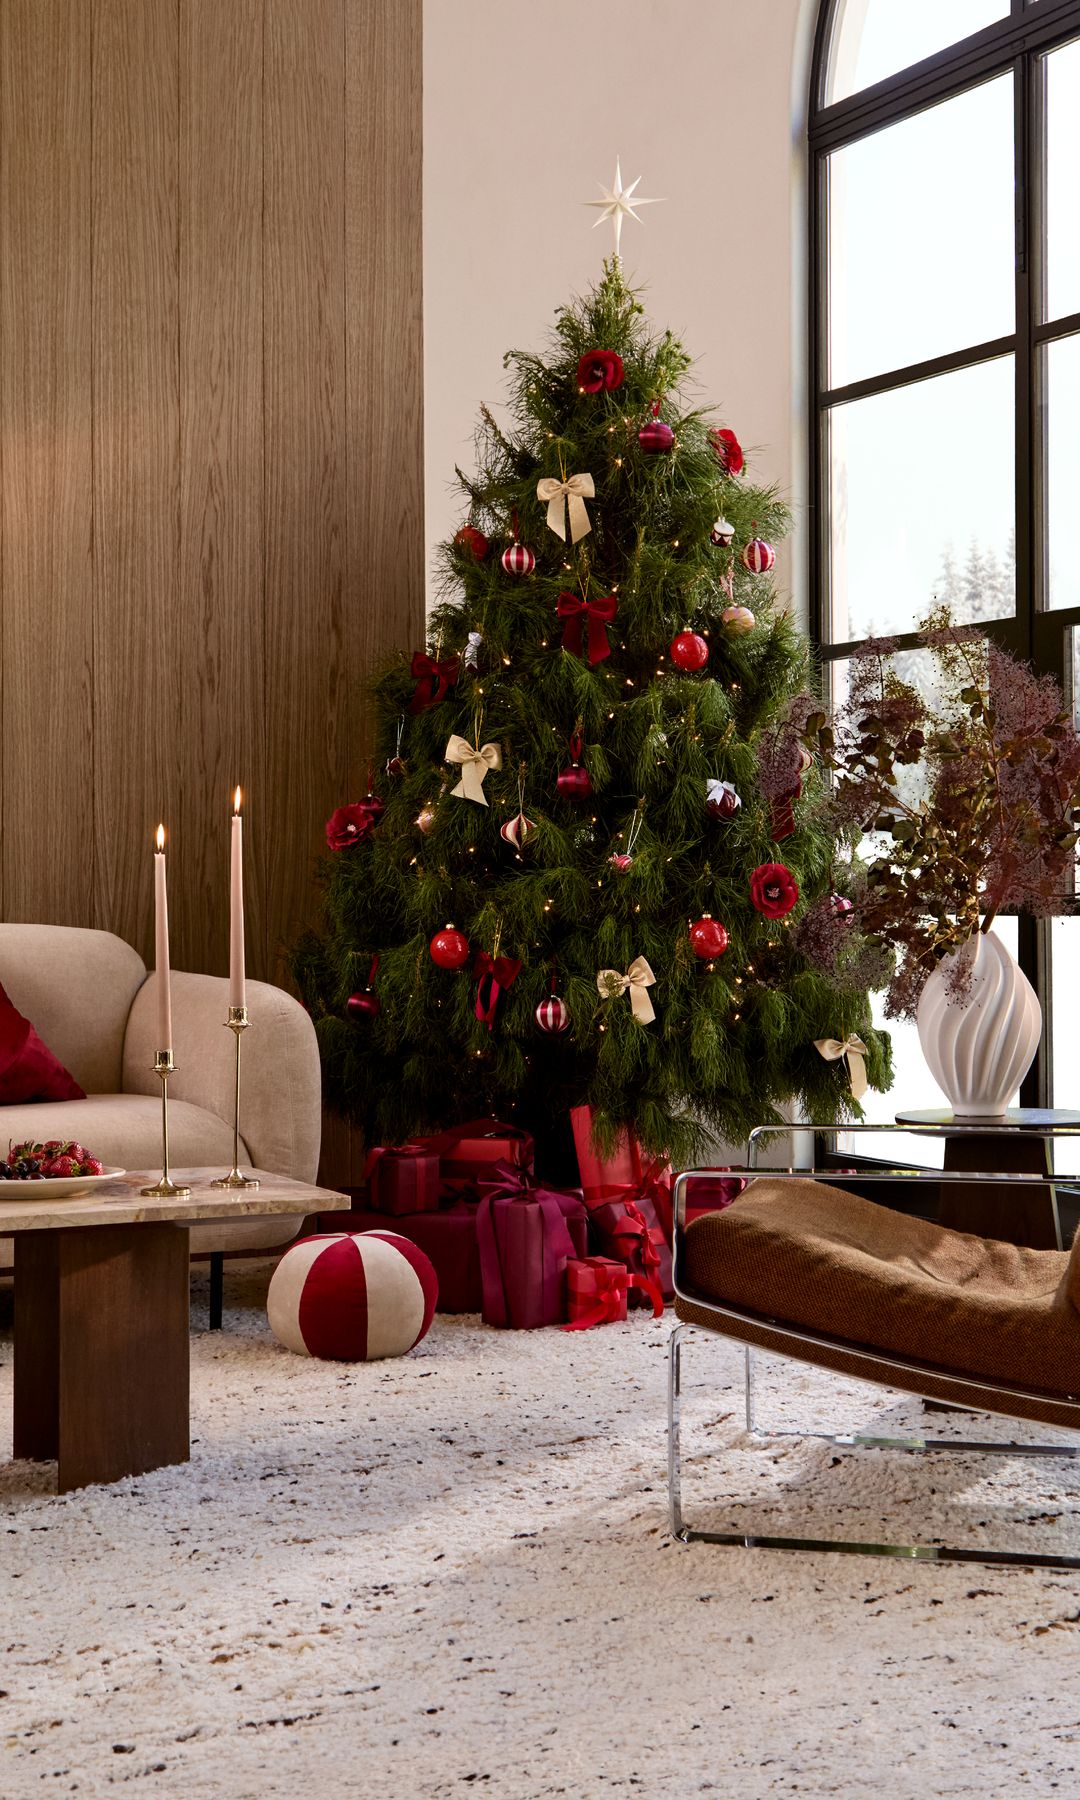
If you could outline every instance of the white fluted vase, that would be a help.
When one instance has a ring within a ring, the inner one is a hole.
[[[917,1009],[917,1026],[923,1054],[932,1073],[958,1117],[1001,1118],[1034,1058],[1041,1034],[1042,1016],[1038,997],[1012,955],[992,932],[977,932],[936,967],[925,984]],[[960,958],[972,961],[970,983],[962,1000],[949,996],[948,977]]]

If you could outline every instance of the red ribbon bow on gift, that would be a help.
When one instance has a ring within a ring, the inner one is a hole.
[[[588,622],[589,630],[588,662],[594,666],[611,654],[605,625],[615,617],[617,609],[617,598],[611,595],[588,602],[565,590],[558,595],[557,616],[564,621],[563,645],[565,649],[579,656],[583,654],[583,628]]]
[[[417,684],[410,707],[411,714],[417,714],[442,700],[449,689],[458,679],[460,660],[456,653],[439,661],[419,651],[413,654],[410,671]]]
[[[656,1283],[645,1276],[631,1273],[622,1267],[604,1266],[604,1259],[589,1259],[594,1289],[591,1307],[576,1319],[562,1326],[564,1331],[577,1331],[591,1328],[602,1323],[619,1321],[623,1314],[623,1299],[629,1288],[637,1288],[648,1292],[653,1303],[653,1317],[659,1317],[663,1310],[663,1302]]]
[[[478,951],[474,957],[471,976],[479,982],[475,1007],[475,1016],[492,1032],[500,993],[510,988],[523,966],[519,960],[507,957],[493,957],[485,951]]]
[[[629,1283],[647,1291],[653,1305],[653,1317],[659,1317],[664,1309],[662,1290],[653,1272],[662,1264],[656,1240],[663,1241],[663,1232],[657,1228],[650,1228],[644,1215],[632,1199],[624,1200],[625,1212],[611,1233],[616,1242],[620,1239],[630,1239],[640,1246],[643,1274]],[[620,1253],[627,1262],[633,1254],[632,1244]]]

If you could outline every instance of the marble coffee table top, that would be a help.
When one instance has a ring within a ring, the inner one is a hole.
[[[142,1195],[140,1189],[159,1180],[161,1171],[131,1171],[82,1195],[66,1199],[41,1193],[35,1198],[36,1182],[0,1184],[0,1238],[22,1231],[173,1221],[182,1223],[276,1214],[301,1214],[348,1209],[352,1203],[347,1195],[256,1169],[242,1171],[260,1179],[259,1189],[212,1189],[209,1184],[224,1172],[221,1168],[171,1169],[171,1178],[192,1188],[189,1196],[168,1198]]]

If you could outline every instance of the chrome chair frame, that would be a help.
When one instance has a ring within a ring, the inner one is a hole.
[[[669,1527],[673,1540],[683,1545],[702,1542],[738,1547],[876,1555],[928,1562],[1080,1570],[1080,1557],[1024,1551],[801,1538],[745,1532],[719,1532],[692,1525],[684,1516],[682,1504],[682,1412],[683,1360],[688,1333],[700,1328],[682,1322],[671,1331],[668,1366],[668,1453]],[[674,1182],[674,1292],[716,1320],[716,1334],[725,1335],[723,1321],[768,1327],[770,1334],[791,1344],[790,1360],[807,1361],[799,1346],[815,1346],[826,1351],[858,1350],[903,1379],[896,1385],[905,1393],[940,1406],[919,1384],[944,1372],[912,1359],[858,1345],[713,1300],[682,1284],[688,1182],[717,1172],[705,1169],[682,1172]],[[725,1334],[743,1344],[746,1430],[764,1440],[779,1437],[817,1438],[845,1448],[890,1448],[913,1452],[943,1451],[1041,1458],[1076,1458],[1080,1448],[1071,1445],[989,1442],[921,1436],[905,1438],[815,1431],[760,1432],[755,1421],[753,1393],[753,1348],[736,1332]],[[724,1172],[751,1178],[767,1173],[779,1177],[804,1177],[840,1185],[856,1176],[860,1183],[901,1179],[916,1182],[983,1181],[996,1184],[1058,1184],[1068,1177],[943,1171],[937,1168],[876,1167],[857,1171],[794,1166],[762,1168],[756,1161],[761,1139],[813,1126],[758,1127],[749,1135],[746,1166]],[[1080,1401],[1080,1396],[1064,1396],[948,1371],[951,1387],[970,1388],[981,1396],[973,1411],[1016,1420],[1016,1413],[987,1407],[984,1396],[989,1387],[1003,1398],[1029,1402]],[[843,1131],[912,1131],[912,1127],[892,1125],[844,1125]],[[958,1127],[919,1126],[919,1135],[945,1135]],[[889,1382],[861,1374],[853,1378],[888,1390]],[[1080,1127],[1060,1127],[1051,1135],[1080,1136]],[[782,1350],[770,1348],[767,1354],[783,1356]]]

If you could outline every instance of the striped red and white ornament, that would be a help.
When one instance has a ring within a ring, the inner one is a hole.
[[[552,961],[549,995],[537,1005],[534,1015],[537,1025],[541,1032],[550,1035],[559,1035],[568,1030],[571,1022],[569,1010],[565,1002],[556,993],[557,974],[555,957]]]
[[[514,542],[503,551],[501,560],[503,571],[512,576],[521,577],[531,575],[535,568],[535,555],[526,545]]]
[[[754,537],[744,547],[741,554],[741,560],[749,572],[756,575],[769,572],[775,564],[776,554],[774,547],[762,538]]]
[[[267,1298],[268,1323],[277,1340],[294,1353],[323,1359],[355,1362],[403,1355],[421,1341],[430,1326],[438,1296],[438,1281],[431,1260],[412,1241],[391,1231],[379,1230],[357,1234],[327,1233],[304,1238],[286,1250],[272,1277]]]
[[[540,1030],[545,1033],[555,1035],[563,1033],[569,1028],[570,1022],[569,1008],[559,995],[552,994],[539,1003],[535,1011],[535,1019]]]

